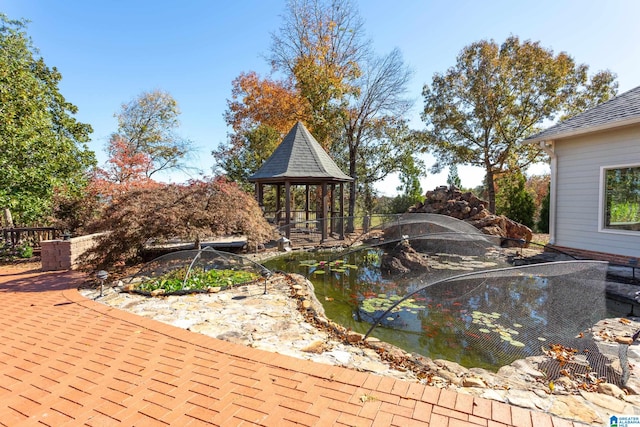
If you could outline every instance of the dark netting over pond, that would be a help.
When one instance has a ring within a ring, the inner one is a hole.
[[[581,365],[605,372],[608,363],[586,331],[599,321],[611,316],[607,310],[605,278],[608,264],[594,261],[578,261],[558,253],[550,263],[548,258],[537,259],[537,264],[527,265],[522,253],[527,250],[523,241],[515,248],[503,248],[504,239],[483,234],[466,222],[434,214],[410,214],[384,224],[359,246],[342,252],[304,254],[303,259],[294,260],[294,255],[285,256],[276,268],[303,273],[311,280],[329,318],[351,329],[434,359],[452,360],[468,367],[481,367],[494,370],[524,357],[548,354],[561,349],[569,351]],[[544,369],[551,380],[560,375],[561,364],[549,362]],[[610,382],[619,383],[619,379],[608,374]]]
[[[487,367],[503,366],[524,357],[544,354],[557,346],[574,349],[585,358],[594,369],[607,363],[600,363],[597,347],[591,339],[588,330],[606,315],[605,277],[608,263],[592,261],[571,261],[515,267],[457,275],[437,281],[401,297],[363,299],[358,306],[358,317],[372,325],[367,334],[378,328],[386,328],[411,337],[430,354],[451,354],[452,350],[459,352],[459,361],[464,364],[465,360],[482,360]],[[555,374],[550,367],[549,375]]]
[[[146,294],[158,293],[167,294],[182,294],[198,292],[209,292],[213,289],[252,283],[269,277],[272,273],[265,267],[242,256],[220,251],[208,247],[200,250],[185,250],[170,253],[157,258],[144,265],[140,270],[127,281],[130,291]]]

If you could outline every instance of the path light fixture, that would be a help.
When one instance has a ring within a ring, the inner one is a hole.
[[[100,293],[99,297],[103,297],[103,293],[104,281],[107,279],[108,275],[107,271],[103,270],[99,270],[96,274],[97,279],[100,280]]]

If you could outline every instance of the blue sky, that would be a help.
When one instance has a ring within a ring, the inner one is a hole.
[[[179,103],[181,111],[179,133],[192,141],[198,150],[190,164],[210,176],[213,162],[210,152],[227,138],[228,129],[223,118],[231,91],[231,81],[242,72],[255,71],[264,77],[271,71],[264,56],[268,53],[272,34],[280,27],[285,9],[285,0],[192,1],[132,0],[0,0],[0,10],[12,19],[25,18],[31,21],[28,32],[47,65],[57,67],[63,77],[60,87],[62,94],[79,108],[78,119],[94,126],[90,148],[96,152],[100,163],[105,161],[104,148],[110,134],[118,129],[115,114],[123,103],[130,101],[142,92],[157,89],[168,91]],[[619,94],[640,85],[640,0],[575,0],[497,1],[357,0],[356,4],[365,23],[365,31],[379,54],[385,54],[396,47],[402,51],[405,62],[415,73],[408,91],[415,102],[411,118],[413,128],[424,127],[418,116],[423,106],[421,89],[438,72],[446,72],[462,48],[480,39],[493,39],[500,44],[511,34],[538,42],[557,53],[564,50],[579,63],[588,64],[591,73],[608,68],[618,75]],[[460,167],[463,187],[478,186],[483,176],[482,170]],[[437,176],[429,175],[422,182],[423,190],[429,190],[447,182],[445,173]],[[394,194],[397,181],[391,178],[377,188],[384,194]],[[168,180],[184,180],[184,175],[164,177]]]

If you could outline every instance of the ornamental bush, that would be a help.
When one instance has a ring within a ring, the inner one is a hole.
[[[100,239],[96,247],[85,255],[85,263],[90,263],[92,267],[107,268],[124,263],[131,264],[139,261],[146,243],[151,239],[159,240],[176,238],[189,242],[198,242],[206,238],[213,238],[234,235],[244,235],[250,247],[267,242],[274,238],[274,230],[264,218],[262,211],[253,196],[240,189],[236,184],[220,177],[204,181],[193,181],[187,184],[171,184],[145,189],[133,189],[120,196],[104,210],[101,218],[93,223],[89,229],[93,232],[107,232]]]

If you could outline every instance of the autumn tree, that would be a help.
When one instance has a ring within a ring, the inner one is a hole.
[[[127,103],[122,105],[121,111],[116,115],[118,122],[118,130],[111,138],[109,150],[111,150],[114,141],[126,144],[126,157],[137,160],[136,156],[142,155],[147,157],[143,172],[146,178],[150,178],[157,173],[164,171],[185,168],[183,160],[191,152],[191,141],[181,137],[175,132],[179,125],[178,117],[180,112],[177,102],[169,93],[159,90],[144,92],[134,99]],[[115,172],[116,175],[126,174],[127,170],[122,172]],[[117,161],[111,163],[111,167],[117,167]],[[116,150],[115,154],[121,154],[123,150]]]
[[[358,94],[359,88],[354,83],[362,74],[360,67],[362,59],[369,51],[369,42],[364,39],[363,23],[355,7],[350,0],[288,0],[282,26],[278,32],[272,34],[272,44],[269,58],[273,69],[292,79],[298,92],[308,105],[305,124],[316,139],[325,149],[329,149],[340,128],[349,96]]]
[[[254,72],[240,74],[232,83],[232,98],[227,101],[228,108],[225,114],[225,121],[233,130],[226,144],[222,144],[212,152],[219,172],[223,171],[232,181],[245,182],[273,152],[278,144],[294,124],[305,117],[307,105],[299,95],[292,83],[288,81],[278,81],[267,78],[261,78]]]
[[[94,153],[88,149],[89,136],[92,130],[90,125],[78,122],[74,117],[78,108],[66,100],[57,87],[63,77],[56,68],[49,68],[39,55],[26,31],[26,21],[9,19],[5,14],[0,14],[0,205],[7,222],[11,217],[18,224],[29,224],[42,220],[51,214],[52,200],[55,193],[80,194],[87,182],[87,172],[95,163]]]
[[[187,184],[166,184],[154,188],[134,189],[125,193],[106,208],[100,218],[92,226],[92,231],[110,231],[102,236],[98,244],[88,255],[92,266],[99,268],[110,268],[116,265],[138,261],[148,239],[161,239],[179,238],[186,241],[197,242],[204,239],[237,234],[246,236],[249,247],[269,241],[272,237],[272,228],[262,216],[262,212],[254,198],[226,179],[218,177],[214,179],[203,181],[193,181]]]
[[[608,71],[602,71],[588,78],[588,66],[578,64],[566,53],[555,54],[552,50],[544,48],[537,42],[521,41],[515,36],[511,36],[501,46],[492,41],[483,40],[465,47],[459,54],[455,65],[444,73],[435,74],[430,85],[425,85],[423,91],[425,106],[422,117],[426,124],[431,141],[431,150],[438,161],[432,168],[434,172],[454,163],[481,166],[484,170],[490,210],[494,213],[496,208],[494,176],[508,170],[524,169],[543,155],[536,145],[520,144],[523,139],[539,130],[542,124],[562,116],[574,114],[582,109],[607,100],[616,94],[615,75]]]

